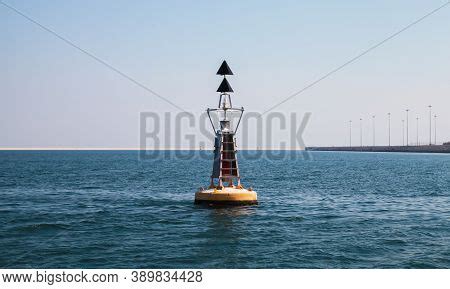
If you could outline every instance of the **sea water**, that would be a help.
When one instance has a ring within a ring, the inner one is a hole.
[[[289,157],[276,158],[264,156],[241,157],[239,163],[244,186],[251,186],[258,193],[259,205],[239,207],[208,207],[193,205],[194,194],[198,187],[208,185],[212,167],[212,153],[191,152],[184,156],[172,151],[143,157],[136,151],[0,151],[0,268],[7,268],[237,268],[450,268],[450,155],[429,154],[314,152],[307,154],[292,151]]]

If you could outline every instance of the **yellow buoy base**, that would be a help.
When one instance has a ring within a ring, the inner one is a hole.
[[[195,195],[195,204],[221,205],[252,205],[257,204],[257,194],[255,191],[242,188],[230,187],[224,187],[220,189],[212,188],[198,191]]]

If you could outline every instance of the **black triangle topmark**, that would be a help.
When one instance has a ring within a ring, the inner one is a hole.
[[[224,60],[216,74],[219,75],[233,75],[233,73],[225,60]]]

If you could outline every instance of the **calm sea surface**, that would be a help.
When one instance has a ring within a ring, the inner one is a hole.
[[[450,268],[450,155],[369,153],[351,153],[313,152],[308,160],[303,159],[298,151],[296,159],[271,160],[266,158],[240,159],[240,166],[244,185],[251,186],[258,192],[260,205],[250,207],[216,208],[199,207],[193,204],[194,193],[198,187],[207,185],[211,169],[211,160],[199,156],[179,158],[172,152],[166,152],[166,158],[140,159],[136,151],[41,151],[0,151],[0,268],[58,267],[71,268],[126,267],[141,268]]]

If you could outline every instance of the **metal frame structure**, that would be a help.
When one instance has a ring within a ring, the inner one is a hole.
[[[225,183],[230,187],[234,187],[234,181],[236,179],[238,187],[242,187],[240,177],[237,154],[235,134],[238,128],[242,118],[244,110],[244,108],[235,108],[231,107],[231,95],[224,93],[220,94],[219,107],[214,109],[210,108],[207,109],[207,113],[212,127],[215,134],[214,158],[213,169],[210,182],[210,188],[218,187],[219,188],[223,187]],[[227,111],[232,112],[241,112],[236,126],[234,129],[230,127],[230,121],[227,117]],[[212,112],[217,113],[219,117],[219,126],[215,126],[211,116]],[[226,97],[228,99],[230,106],[226,105]],[[221,120],[220,117],[221,113],[223,113],[223,117]],[[218,182],[216,186],[215,182],[216,178]]]

